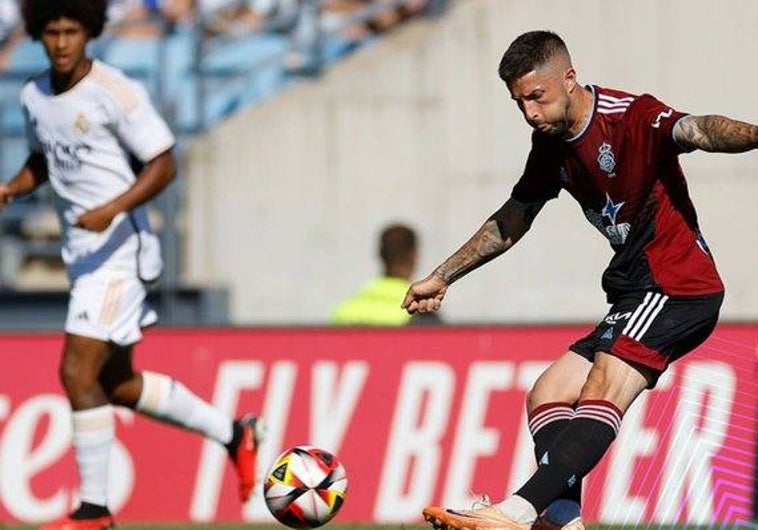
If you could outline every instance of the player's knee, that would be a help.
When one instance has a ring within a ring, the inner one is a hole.
[[[527,394],[526,399],[526,403],[527,411],[530,413],[542,404],[555,401],[546,394],[547,389],[543,384],[542,386],[538,380],[532,388]]]
[[[85,393],[98,386],[97,372],[94,368],[89,366],[74,355],[65,355],[59,367],[59,377],[64,387],[69,395],[78,395]]]
[[[580,398],[581,400],[596,399],[605,400],[609,398],[612,393],[612,382],[604,370],[594,366],[589,373],[586,381],[582,388]]]
[[[537,379],[529,392],[527,393],[526,400],[527,412],[531,412],[541,405],[548,403],[573,403],[577,396],[569,392],[565,385],[557,385],[555,380],[544,374]]]
[[[533,388],[527,393],[526,398],[526,407],[528,412],[530,413],[533,411],[536,406],[535,404],[536,396],[534,396],[534,388]]]

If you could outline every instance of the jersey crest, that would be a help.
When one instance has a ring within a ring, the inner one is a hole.
[[[616,166],[615,156],[612,150],[612,146],[605,142],[599,147],[597,160],[600,168],[603,172],[607,173],[609,178],[615,177],[616,176],[614,171]]]
[[[85,115],[81,113],[79,113],[76,118],[74,122],[74,128],[78,135],[82,135],[86,134],[89,130],[90,126],[88,121]]]

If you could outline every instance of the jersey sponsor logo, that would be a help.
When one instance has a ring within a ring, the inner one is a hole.
[[[83,144],[66,144],[59,142],[49,143],[45,142],[41,144],[46,155],[51,158],[56,168],[61,170],[68,171],[79,169],[82,164],[82,155],[89,153],[93,150],[89,145]]]
[[[656,118],[652,124],[653,129],[654,128],[659,128],[661,124],[661,120],[665,118],[669,118],[673,113],[673,110],[669,108],[665,111],[661,111],[656,117]]]
[[[612,150],[612,146],[605,142],[598,149],[599,153],[597,159],[600,169],[606,173],[607,173],[609,178],[617,176],[614,172],[616,163],[614,154]]]
[[[616,220],[618,213],[622,207],[626,202],[615,203],[606,192],[606,203],[601,213],[602,217],[607,217],[610,219],[611,223],[616,224]]]
[[[585,215],[589,222],[604,234],[612,245],[623,245],[625,242],[631,227],[630,223],[617,223],[617,217],[619,212],[625,203],[623,202],[615,203],[606,192],[606,203],[600,213],[590,209],[584,211]]]

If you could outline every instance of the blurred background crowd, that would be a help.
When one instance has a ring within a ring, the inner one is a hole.
[[[92,44],[91,54],[146,84],[157,107],[180,139],[176,152],[180,159],[188,141],[239,111],[262,102],[296,84],[309,81],[357,49],[368,46],[399,25],[413,18],[442,15],[448,6],[445,0],[110,0],[107,33]],[[54,327],[59,318],[48,319],[55,311],[68,284],[59,257],[59,227],[49,197],[44,190],[13,204],[0,215],[0,289],[16,315],[22,306],[37,307],[31,311],[32,318],[2,319],[6,326]],[[17,93],[27,77],[47,67],[42,47],[25,36],[17,0],[0,0],[0,180],[10,179],[27,155],[27,151]],[[163,291],[174,293],[181,282],[181,233],[174,220],[185,199],[182,178],[152,208],[153,223],[162,233],[168,268]],[[223,301],[206,310],[218,316],[212,320],[224,322]],[[169,305],[177,303],[177,297],[169,297]]]

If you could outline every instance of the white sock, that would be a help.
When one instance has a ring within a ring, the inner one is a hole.
[[[111,404],[90,409],[72,412],[73,432],[73,442],[80,478],[80,487],[79,496],[81,501],[106,507],[109,463],[110,452],[115,436],[115,421]]]
[[[496,505],[507,517],[520,524],[533,524],[537,518],[538,515],[533,505],[523,498],[517,495],[513,495]]]
[[[140,397],[136,405],[137,410],[165,423],[176,425],[199,433],[222,444],[230,442],[232,438],[232,419],[228,417],[190,391],[181,383],[165,375],[146,371],[142,371],[143,389]]]

